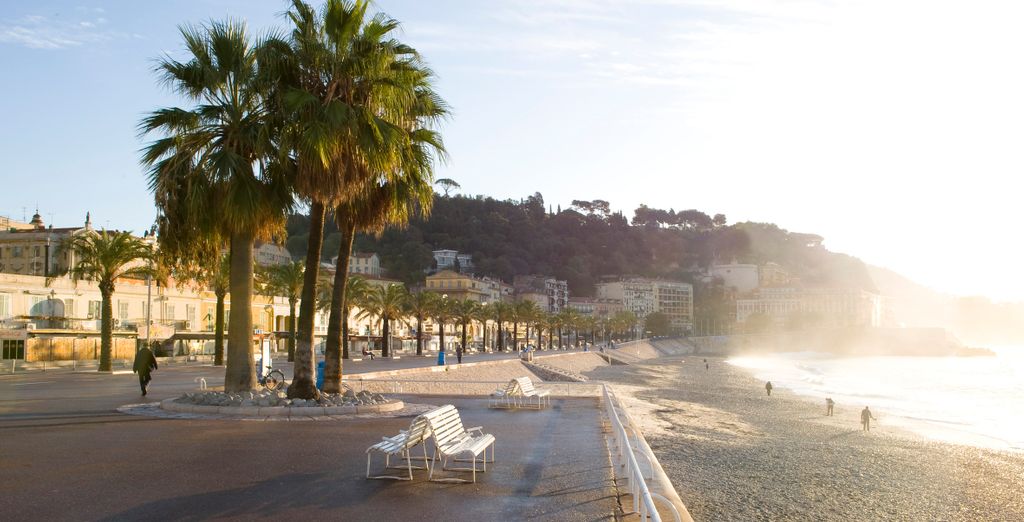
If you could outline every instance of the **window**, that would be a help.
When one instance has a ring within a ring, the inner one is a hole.
[[[2,359],[24,359],[25,357],[24,353],[25,341],[21,340],[4,339],[0,341],[0,348],[2,348]]]
[[[122,321],[126,321],[128,318],[128,303],[123,301],[118,301],[118,318]]]
[[[166,307],[166,319],[169,320],[175,320],[175,305],[171,304],[167,304]]]
[[[34,249],[34,257],[38,257],[41,255],[41,251],[39,246],[35,246]]]
[[[0,320],[5,319],[11,317],[11,296],[7,294],[0,294]]]
[[[90,319],[100,319],[102,312],[102,301],[88,301],[88,313],[87,317]]]
[[[13,248],[12,246],[12,257],[19,258],[22,256],[22,247],[18,246],[14,246]]]
[[[75,303],[73,299],[64,299],[64,317],[73,318],[75,317],[74,308]]]
[[[195,325],[196,317],[196,309],[194,305],[186,305],[186,320],[193,325]]]

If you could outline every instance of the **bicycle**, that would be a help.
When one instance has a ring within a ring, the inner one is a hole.
[[[263,369],[268,370],[262,376],[258,377],[258,383],[263,386],[267,390],[274,391],[283,389],[287,384],[284,373],[280,370],[268,366]]]

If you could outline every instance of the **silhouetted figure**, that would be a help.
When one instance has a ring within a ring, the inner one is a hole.
[[[456,351],[457,361],[460,365],[461,364],[463,355],[463,351],[461,345],[456,347]]]
[[[158,369],[157,361],[153,352],[147,347],[144,347],[137,352],[133,365],[133,372],[138,373],[142,397],[147,395],[148,384],[152,381],[151,374],[152,371]]]
[[[765,386],[766,391],[768,396],[770,396],[773,388],[772,382],[768,381]]]
[[[834,400],[829,397],[827,397],[825,403],[826,401],[826,415],[829,416],[833,416],[834,408]]]
[[[367,357],[371,360],[373,360],[375,356],[372,350],[373,349],[365,348],[365,346],[362,350],[362,356]]]
[[[861,420],[863,428],[863,431],[870,431],[870,421],[875,419],[867,406],[861,411]]]
[[[706,371],[710,370],[709,369],[709,364],[707,360],[708,359],[703,359],[704,363],[705,363]]]

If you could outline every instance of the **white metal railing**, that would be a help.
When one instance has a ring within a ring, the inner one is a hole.
[[[633,436],[634,441],[632,445],[627,430],[620,418],[618,410],[623,409],[614,393],[609,386],[602,384],[602,392],[608,416],[612,425],[618,459],[617,464],[619,468],[625,467],[625,476],[629,490],[633,500],[633,513],[637,514],[644,520],[649,518],[656,522],[660,521],[661,517],[655,504],[655,500],[660,500],[671,512],[676,522],[681,522],[681,516],[673,503],[665,497],[659,494],[651,492],[646,483],[644,475],[636,458],[635,450],[640,448],[637,439],[639,435],[631,425],[629,429]],[[652,476],[654,472],[651,457],[640,451],[647,460]]]
[[[470,395],[487,395],[504,386],[509,381],[404,379],[380,378],[363,379],[357,375],[343,377],[342,381],[354,391],[366,390],[380,393],[407,394]],[[603,384],[597,383],[566,381],[535,381],[535,386],[539,389],[546,389],[553,395],[579,397],[600,397]]]

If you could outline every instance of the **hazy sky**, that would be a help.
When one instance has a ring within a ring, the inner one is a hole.
[[[895,270],[942,291],[1024,300],[1024,250],[1019,239],[1021,178],[1024,167],[1024,70],[1020,65],[1022,4],[1015,2],[727,0],[565,0],[419,1],[379,0],[376,6],[403,22],[405,38],[424,53],[440,77],[439,89],[456,111],[444,131],[452,159],[438,174],[456,179],[467,193],[517,198],[540,191],[550,203],[566,206],[573,199],[606,199],[630,216],[639,202],[662,208],[696,208],[738,220],[770,221],[790,230],[822,234],[828,247]],[[141,230],[153,221],[153,208],[138,161],[137,121],[147,111],[177,102],[154,80],[153,59],[166,52],[182,56],[176,25],[232,16],[246,19],[257,30],[281,23],[284,1],[20,2],[4,6],[0,25],[0,214],[18,218],[38,205],[44,218],[60,226],[78,223],[90,209],[97,225]]]

